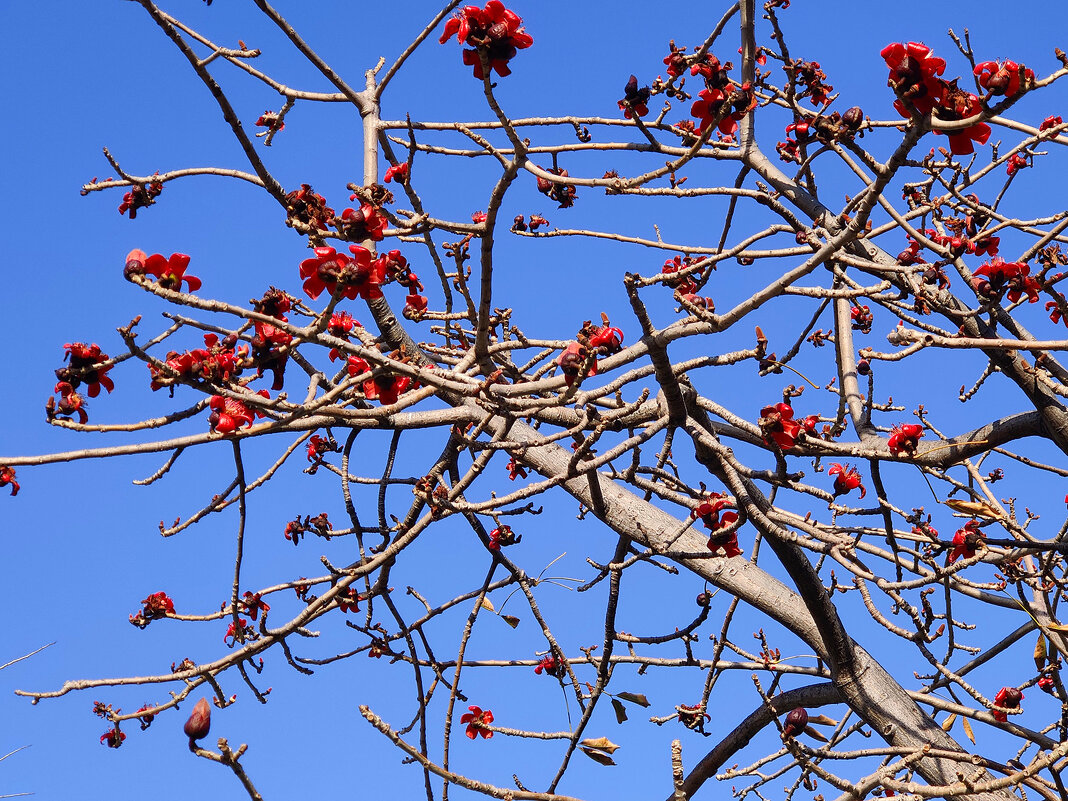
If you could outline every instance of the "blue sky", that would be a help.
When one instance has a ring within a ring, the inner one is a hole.
[[[0,352],[0,455],[42,453],[130,440],[123,435],[77,434],[47,427],[42,413],[67,341],[93,341],[113,356],[123,348],[114,329],[141,313],[143,338],[164,328],[163,305],[122,279],[123,258],[129,249],[188,253],[206,295],[244,304],[272,284],[299,295],[298,263],[308,253],[267,194],[245,183],[210,177],[170,182],[158,203],[131,221],[116,212],[122,193],[78,194],[83,181],[114,174],[100,152],[103,145],[135,175],[193,166],[247,167],[210,96],[162,33],[135,2],[14,3],[0,3],[7,85],[3,185],[9,198],[0,253],[7,272],[6,345]],[[8,554],[0,604],[6,622],[0,664],[51,641],[51,649],[0,672],[1,752],[31,746],[0,764],[0,793],[33,792],[40,798],[189,797],[239,793],[230,772],[189,756],[179,730],[190,704],[130,737],[117,752],[97,744],[106,726],[90,713],[96,699],[130,710],[165,696],[159,687],[79,692],[34,706],[11,691],[57,689],[66,679],[158,673],[185,655],[204,662],[221,654],[223,624],[130,626],[127,617],[151,591],[167,590],[181,612],[206,613],[227,597],[232,574],[234,515],[224,513],[169,540],[158,536],[157,522],[187,516],[227,482],[230,447],[220,443],[186,455],[166,482],[142,489],[129,484],[159,467],[158,456],[19,469],[20,497],[0,499],[0,524]],[[264,707],[235,679],[225,685],[240,702],[216,714],[212,734],[251,744],[246,766],[266,797],[312,796],[337,788],[392,794],[421,793],[422,775],[361,720],[355,707],[364,702],[401,727],[413,712],[407,668],[356,657],[299,677],[272,652],[261,684],[276,688]],[[536,42],[512,62],[513,75],[498,82],[501,105],[513,116],[568,114],[617,116],[616,102],[631,72],[645,84],[662,71],[668,40],[697,45],[719,18],[725,3],[654,11],[650,3],[540,1],[514,5]],[[1058,66],[1052,55],[1068,16],[1058,5],[1027,21],[1008,18],[1004,2],[870,4],[860,19],[854,2],[796,2],[782,17],[795,55],[820,60],[844,107],[857,103],[874,118],[894,117],[879,50],[890,41],[923,40],[949,61],[948,78],[967,70],[944,31],[968,29],[982,58],[1018,58],[1042,76]],[[620,278],[625,270],[655,273],[666,253],[570,239],[531,243],[502,236],[499,297],[515,303],[517,325],[536,336],[564,338],[602,310],[635,335]],[[328,475],[304,476],[296,463],[286,467],[269,497],[250,497],[248,587],[321,573],[320,553],[343,561],[351,546],[308,540],[295,549],[280,533],[294,514],[345,514]],[[381,54],[389,62],[437,11],[434,3],[413,0],[397,15],[384,4],[277,4],[308,41],[356,86]],[[339,209],[360,172],[360,117],[348,106],[295,109],[265,157],[286,188],[309,182]],[[507,214],[541,212],[554,224],[652,236],[655,222],[667,240],[714,246],[724,204],[607,198],[583,189],[576,209],[561,211],[539,195],[530,179],[509,199]],[[591,732],[623,744],[616,769],[581,760],[561,791],[592,798],[626,781],[635,793],[667,793],[669,740],[681,736],[691,765],[709,742],[677,726],[653,727],[638,710],[620,727],[606,705]],[[383,117],[446,121],[491,117],[454,41],[439,47],[436,33],[398,76],[383,102]],[[963,408],[954,393],[982,367],[975,358],[945,370],[945,353],[886,371],[882,389],[910,409],[924,402],[950,434],[1022,407],[1015,391],[996,384]],[[576,522],[574,500],[554,497],[542,517],[523,520],[524,541],[512,554],[531,575],[565,552],[549,574],[589,578],[585,555],[605,562],[616,540],[592,521]],[[328,89],[246,2],[183,0],[165,9],[222,44],[241,39],[264,51],[259,65],[292,86]],[[463,687],[472,702],[493,709],[501,726],[566,729],[567,709],[556,684],[528,670],[467,673]],[[399,596],[407,582],[440,601],[478,585],[489,561],[462,525],[447,523],[430,531],[396,579]],[[474,742],[454,740],[455,769],[507,786],[515,772],[541,788],[559,756],[559,746],[496,739]],[[421,194],[436,215],[461,220],[484,206],[494,176],[488,160],[417,161]],[[643,584],[623,600],[620,628],[645,633],[687,623],[699,584],[650,569],[626,578]],[[129,363],[114,371],[116,392],[91,402],[92,422],[116,422],[165,414],[190,398],[149,392],[144,368]],[[599,606],[546,584],[538,600],[559,625],[570,652],[599,641]],[[1020,216],[1057,212],[1063,163],[1051,155],[1046,169],[1023,171],[1006,202]],[[758,382],[749,370],[706,377],[706,392],[751,417],[787,383],[775,377]],[[531,658],[541,644],[529,618],[515,633],[493,617],[481,620],[471,650],[482,658]],[[701,693],[701,675],[636,676],[632,673],[616,689],[647,693],[660,716]],[[225,64],[212,65],[246,125],[280,104],[276,95]],[[1064,486],[1017,471],[1004,486],[1059,527]],[[1032,125],[1051,113],[1068,114],[1065,89],[1061,85],[1017,105],[1016,116]],[[305,653],[322,658],[360,643],[334,615]],[[756,703],[746,675],[723,680],[741,704],[718,701],[716,726],[725,728]],[[716,278],[717,302],[746,297],[758,275],[735,268]],[[788,307],[759,320],[782,351],[800,324]],[[415,475],[441,438],[416,434],[397,468]],[[690,169],[690,185],[734,182],[735,167],[711,162]],[[368,475],[380,471],[387,435],[366,433],[358,442]],[[617,163],[633,173],[636,164],[614,155],[577,160],[571,173],[597,176]],[[447,655],[469,609],[466,604],[436,630]],[[246,449],[252,464],[266,464],[283,445],[257,442]],[[923,504],[925,487],[903,469],[887,471]],[[832,171],[825,197],[842,198],[857,186]],[[772,115],[760,138],[770,153],[786,121]],[[830,377],[826,356],[805,354],[817,383]],[[750,339],[747,334],[700,344],[708,352],[728,350]],[[1061,336],[1038,310],[1024,310],[1040,335]],[[811,390],[800,405],[828,412],[834,403]],[[729,60],[737,43],[732,27],[716,51]],[[1060,463],[1064,456],[1036,443],[1030,453]],[[882,135],[871,145],[876,155],[888,153],[893,137]],[[654,305],[660,325],[670,319],[672,303]],[[886,327],[877,325],[869,343],[881,349]],[[416,271],[431,277],[430,261],[420,253]],[[746,623],[738,628],[740,644],[753,648]],[[499,465],[496,490],[509,489]],[[921,148],[946,144],[930,135]],[[181,430],[203,431],[201,418]],[[297,608],[280,601],[279,616]]]

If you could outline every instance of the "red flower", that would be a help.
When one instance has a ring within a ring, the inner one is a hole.
[[[483,711],[479,706],[469,706],[469,713],[465,714],[461,717],[461,724],[467,724],[466,735],[469,739],[475,739],[477,734],[485,739],[489,739],[493,736],[493,732],[483,727],[493,723],[494,718],[492,712],[488,710]]]
[[[472,222],[476,224],[480,224],[485,222],[487,218],[486,212],[479,210],[472,213],[471,216]]]
[[[256,639],[257,635],[255,631],[244,618],[239,617],[236,622],[231,619],[224,637],[224,642],[231,648],[240,643]]]
[[[866,490],[861,481],[861,475],[857,469],[849,465],[844,465],[837,463],[833,463],[828,471],[828,475],[837,475],[834,484],[834,496],[847,494],[854,489],[860,488],[860,498],[864,498],[866,494]]]
[[[277,132],[285,129],[285,124],[277,112],[267,110],[255,121],[254,125],[258,127],[267,127],[269,132]],[[256,136],[264,136],[267,132],[261,132]]]
[[[329,224],[334,217],[334,210],[326,205],[325,198],[313,191],[311,186],[307,184],[302,184],[300,189],[292,191],[286,195],[287,213],[290,220],[313,226],[323,231],[327,230]]]
[[[384,183],[391,183],[395,177],[399,183],[404,183],[408,175],[409,170],[409,166],[407,162],[403,162],[399,164],[390,166],[387,170],[384,176]]]
[[[726,511],[720,514],[722,510],[731,506],[732,502],[728,497],[720,493],[711,493],[691,511],[691,518],[698,519],[711,531],[708,547],[711,551],[716,552],[722,549],[727,558],[740,555],[742,552],[738,545],[736,530],[720,533],[720,529],[726,529],[738,521],[739,517],[736,511]]]
[[[788,404],[780,402],[776,404],[764,407],[761,411],[761,416],[758,424],[762,432],[765,442],[769,443],[773,441],[783,450],[787,450],[793,447],[803,427],[793,420],[794,411]]]
[[[365,398],[369,400],[378,399],[382,405],[388,405],[396,403],[400,395],[410,389],[417,388],[409,376],[393,375],[385,372],[362,381],[362,387]],[[349,356],[347,370],[351,378],[372,371],[370,365],[361,357]]]
[[[619,328],[606,325],[600,327],[593,327],[593,333],[589,336],[588,343],[589,347],[601,356],[607,356],[618,352],[622,349],[623,333]]]
[[[995,697],[994,701],[996,705],[1008,710],[1019,709],[1021,701],[1024,697],[1023,693],[1016,687],[1003,687],[998,692]],[[1007,712],[998,710],[992,710],[992,714],[995,719],[1000,722],[1007,722]]]
[[[409,319],[418,320],[426,313],[428,306],[428,298],[418,294],[410,294],[406,296],[406,302],[403,311],[404,316]]]
[[[561,368],[567,386],[571,386],[579,374],[588,357],[588,350],[578,342],[571,342],[563,352],[557,357],[556,362]],[[590,362],[586,375],[591,376],[597,374],[597,361],[595,356]]]
[[[148,711],[154,708],[154,706],[150,704],[146,704],[138,709],[140,725],[142,731],[146,730],[154,720],[155,714]]]
[[[1054,679],[1050,676],[1044,676],[1037,681],[1037,686],[1043,691],[1052,695],[1055,694],[1055,684]]]
[[[692,274],[684,277],[673,277],[663,281],[666,285],[678,291],[683,295],[692,294],[698,288]],[[682,257],[678,256],[665,261],[662,268],[662,274],[671,275],[681,270],[685,270],[692,265],[693,259],[689,256]]]
[[[517,478],[527,478],[527,472],[525,468],[517,462],[516,458],[512,456],[506,466],[507,467],[509,479],[513,481]],[[1068,496],[1066,496],[1066,502],[1068,502]]]
[[[542,659],[535,668],[535,673],[540,675],[544,672],[547,675],[558,678],[564,673],[564,666],[554,655],[548,655]]]
[[[209,424],[213,432],[227,435],[243,427],[251,427],[255,417],[263,417],[264,415],[256,409],[250,409],[245,403],[238,399],[214,395],[209,402],[209,407],[212,411],[209,417]],[[257,394],[265,398],[269,397],[267,390],[260,390]]]
[[[114,388],[114,382],[106,375],[113,365],[102,366],[110,359],[108,355],[102,352],[98,344],[87,345],[84,343],[65,343],[65,359],[69,359],[69,367],[56,370],[57,379],[69,383],[72,388],[78,388],[83,381],[88,385],[88,397],[93,398],[98,397],[101,385],[110,393]]]
[[[142,601],[143,608],[135,615],[129,615],[129,622],[141,629],[146,628],[151,621],[165,618],[175,613],[173,601],[166,593],[161,591],[150,595]]]
[[[1064,122],[1060,116],[1049,115],[1042,123],[1039,128],[1040,131],[1045,131],[1060,125]]]
[[[700,120],[699,130],[703,132],[722,114],[717,126],[720,133],[727,137],[732,137],[738,127],[737,121],[742,119],[756,104],[756,98],[748,84],[743,84],[737,89],[733,90],[727,86],[727,93],[716,88],[702,90],[691,108],[691,116]],[[724,107],[727,103],[729,108]]]
[[[253,621],[257,620],[261,611],[265,614],[270,610],[270,606],[261,599],[260,593],[253,593],[250,591],[245,591],[240,602]]]
[[[70,418],[77,413],[79,419],[79,423],[84,425],[88,420],[88,415],[84,408],[85,404],[83,397],[74,391],[69,382],[61,381],[56,384],[54,391],[61,394],[59,402],[53,405],[55,399],[50,399],[47,409],[50,419],[52,415]]]
[[[958,529],[953,538],[954,547],[948,557],[947,564],[952,564],[957,558],[962,557],[966,559],[974,557],[979,545],[983,540],[984,536],[979,529],[979,521],[971,520],[962,529]]]
[[[1035,78],[1033,71],[1011,60],[1007,60],[1002,63],[995,61],[982,62],[975,67],[973,72],[978,78],[979,85],[993,95],[1011,97],[1019,93],[1021,81],[1021,71],[1027,83],[1032,83]]]
[[[322,465],[325,454],[340,452],[340,447],[336,443],[332,443],[329,439],[316,434],[310,438],[307,448],[307,460],[314,465]]]
[[[100,738],[101,744],[105,744],[110,748],[119,748],[126,738],[126,734],[122,732],[117,728],[113,727],[104,733]]]
[[[351,241],[362,241],[368,239],[375,241],[381,241],[388,226],[388,221],[380,208],[368,203],[362,203],[359,209],[345,208],[340,218],[335,217],[332,223],[344,238]]]
[[[359,611],[358,602],[360,599],[359,594],[357,589],[353,587],[349,587],[346,591],[338,595],[338,606],[342,613],[346,613],[350,611]]]
[[[301,262],[300,274],[305,280],[303,287],[306,293],[314,300],[326,289],[333,293],[339,284],[344,287],[343,297],[353,300],[362,297],[369,300],[383,296],[380,287],[384,281],[384,264],[379,259],[372,263],[370,251],[359,245],[354,244],[349,246],[354,258],[339,254],[331,247],[318,247],[314,249],[315,257]]]
[[[941,98],[946,84],[935,76],[942,75],[946,65],[943,59],[931,56],[931,49],[920,43],[911,42],[907,44],[893,43],[885,47],[880,53],[890,70],[888,84],[900,98],[893,105],[906,118],[910,116],[904,100],[922,114],[930,113]]]
[[[977,115],[982,111],[982,106],[978,97],[958,88],[954,85],[946,84],[946,90],[937,111],[939,119],[949,121],[960,120]],[[959,155],[971,155],[974,151],[973,142],[985,144],[991,133],[991,128],[986,123],[977,123],[963,130],[947,133],[952,153]],[[935,130],[936,135],[943,131]]]
[[[573,206],[577,195],[577,188],[573,185],[558,183],[538,175],[536,179],[537,190],[559,204],[557,208],[568,208]],[[545,172],[565,178],[569,177],[568,170],[561,168],[550,168]],[[531,231],[536,230],[535,215],[531,216]]]
[[[154,204],[156,198],[161,194],[163,186],[162,182],[157,181],[146,184],[135,185],[129,192],[124,194],[122,203],[117,207],[120,215],[124,214],[128,211],[130,220],[136,219],[137,210]]]
[[[151,388],[154,392],[163,386],[171,386],[179,381],[191,381],[201,379],[225,382],[242,370],[241,360],[249,353],[245,347],[238,351],[220,346],[218,336],[214,334],[204,334],[205,348],[197,349],[181,354],[171,351],[167,356],[164,367],[148,365],[151,376]]]
[[[866,334],[870,333],[874,319],[868,305],[856,305],[851,308],[851,314],[852,328]]]
[[[626,119],[631,119],[636,116],[643,117],[648,114],[647,104],[651,93],[649,87],[643,87],[639,88],[637,79],[635,75],[631,75],[624,89],[624,98],[616,103],[623,112]]]
[[[5,465],[0,467],[0,488],[7,486],[11,486],[11,496],[17,495],[20,489],[20,485],[16,479],[16,472],[14,468]]]
[[[921,425],[915,424],[900,424],[893,427],[887,444],[893,456],[898,456],[904,454],[910,456],[914,454],[918,444],[918,440],[923,437],[923,429]]]
[[[522,28],[522,21],[520,17],[506,8],[500,0],[489,0],[483,9],[473,6],[465,6],[459,14],[448,20],[439,42],[443,44],[455,33],[458,41],[477,49],[463,51],[463,63],[473,67],[473,76],[479,79],[484,79],[480,53],[485,53],[489,67],[503,77],[511,73],[508,63],[516,54],[518,49],[526,49],[532,45],[533,39]]]
[[[1029,164],[1025,156],[1020,153],[1015,153],[1008,159],[1006,170],[1007,175],[1012,176],[1020,169],[1027,168]]]
[[[502,525],[492,530],[489,535],[489,540],[488,549],[495,551],[499,551],[502,547],[507,547],[516,544],[521,541],[521,535],[516,535],[510,526],[505,525]]]

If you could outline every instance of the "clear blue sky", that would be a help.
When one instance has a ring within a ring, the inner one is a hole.
[[[298,263],[307,253],[272,199],[248,184],[213,177],[168,183],[158,205],[130,220],[116,213],[122,192],[78,196],[81,183],[114,174],[100,152],[104,145],[135,175],[193,166],[247,167],[208,92],[140,6],[126,1],[23,3],[2,1],[0,23],[7,32],[3,186],[7,199],[0,253],[8,277],[0,367],[0,454],[23,454],[96,446],[125,438],[50,429],[42,413],[67,341],[97,342],[112,356],[122,349],[115,328],[141,313],[143,338],[163,328],[163,305],[121,279],[126,251],[186,252],[208,295],[243,304],[272,284],[299,295]],[[0,497],[0,525],[6,550],[0,605],[5,625],[0,664],[50,641],[51,649],[0,672],[1,752],[32,746],[0,763],[0,793],[35,792],[38,798],[241,797],[228,770],[191,757],[179,732],[191,702],[141,732],[127,723],[128,741],[117,752],[98,745],[106,725],[90,713],[96,699],[130,710],[163,697],[159,686],[80,692],[33,707],[13,689],[57,689],[67,679],[159,673],[186,656],[205,662],[221,654],[224,624],[130,626],[126,619],[149,593],[166,589],[182,613],[209,613],[229,595],[235,516],[225,513],[166,541],[157,534],[157,521],[188,515],[226,483],[231,449],[222,443],[186,455],[169,480],[144,490],[129,485],[161,464],[156,456],[19,470],[20,497]],[[399,764],[401,754],[358,717],[357,704],[367,703],[400,727],[413,712],[407,668],[356,657],[302,678],[272,652],[260,684],[276,688],[263,708],[234,676],[224,687],[241,701],[216,715],[211,734],[250,744],[246,767],[266,798],[315,797],[335,790],[406,797],[423,791],[421,771]],[[663,13],[647,2],[517,2],[535,45],[512,61],[513,75],[499,81],[499,98],[510,115],[612,115],[630,73],[646,84],[663,70],[668,41],[698,45],[728,4],[675,5]],[[1068,12],[1056,3],[1024,21],[1003,2],[796,2],[782,15],[794,55],[820,60],[844,107],[859,103],[874,119],[894,117],[879,50],[890,41],[923,40],[948,60],[947,78],[967,70],[944,30],[968,28],[981,57],[1022,59],[1040,75],[1053,71]],[[519,327],[539,337],[570,338],[580,323],[604,309],[634,337],[620,278],[625,270],[656,271],[665,254],[571,241],[503,242],[500,298],[515,298]],[[280,11],[355,86],[380,54],[390,61],[436,12],[436,3],[412,0],[397,14],[385,3],[277,3]],[[328,476],[303,476],[294,462],[269,497],[252,497],[245,577],[250,588],[323,572],[317,557],[348,558],[348,545],[308,540],[295,550],[281,533],[295,513],[345,515]],[[325,108],[299,105],[264,157],[287,189],[307,181],[342,209],[346,183],[360,178],[359,115],[341,104]],[[624,785],[636,796],[668,792],[670,739],[681,736],[690,766],[711,742],[671,724],[657,729],[635,707],[626,725],[616,725],[607,704],[589,733],[623,744],[614,769],[580,759],[561,791],[593,799]],[[658,223],[667,240],[714,246],[723,207],[715,203],[637,203],[581,189],[577,208],[559,212],[527,182],[508,205],[509,214],[541,212],[555,225],[596,228],[649,237]],[[491,117],[454,41],[439,47],[436,33],[396,79],[384,102],[383,117],[446,121]],[[330,89],[245,2],[184,0],[165,9],[227,46],[240,38],[264,51],[259,65],[287,84],[315,90]],[[979,402],[960,408],[955,388],[975,377],[975,365],[950,374],[939,355],[892,373],[883,388],[910,409],[920,402],[938,410],[949,433],[1023,407],[1014,392],[993,385]],[[523,521],[524,542],[511,553],[532,575],[564,551],[552,574],[589,578],[584,556],[607,561],[615,539],[592,521],[579,525],[573,500],[556,497],[543,517]],[[555,683],[522,670],[468,672],[463,685],[471,702],[493,709],[501,726],[567,729],[566,705]],[[400,596],[408,583],[440,600],[476,586],[489,560],[463,526],[434,528],[395,582]],[[542,788],[559,755],[560,745],[468,740],[454,739],[454,767],[505,786],[515,771],[532,787]],[[463,220],[486,203],[492,176],[488,163],[418,161],[421,189],[433,214]],[[689,622],[698,585],[647,571],[626,578],[649,583],[624,601],[619,628],[644,634]],[[117,391],[90,404],[92,422],[116,422],[165,414],[190,398],[149,392],[145,368],[129,363],[114,371]],[[528,613],[517,633],[490,617],[482,620],[471,650],[484,658],[530,658],[540,645]],[[538,598],[559,623],[570,652],[601,639],[597,603],[571,616],[575,595],[546,586]],[[617,689],[648,693],[656,715],[699,697],[702,677],[696,673],[616,679]],[[1058,212],[1063,168],[1023,173],[1009,198],[1020,215]],[[745,382],[709,380],[708,393],[751,417],[787,383],[774,377],[759,385],[747,369]],[[280,103],[275,95],[224,63],[212,65],[246,124]],[[1017,495],[1059,527],[1064,486],[1021,477]],[[1052,112],[1068,116],[1067,91],[1061,86],[1017,106],[1017,116],[1033,125]],[[304,654],[324,657],[364,642],[334,617]],[[746,676],[732,677],[742,704],[718,707],[716,725],[726,728],[755,703]],[[689,171],[691,185],[734,181],[734,167],[706,163]],[[633,173],[634,164],[612,155],[580,163],[571,172],[598,176],[614,163]],[[781,315],[763,322],[781,350],[801,322]],[[364,435],[367,473],[380,471],[384,437]],[[467,608],[438,630],[440,654],[448,654]],[[723,297],[744,297],[752,284],[735,274],[721,278]],[[783,133],[777,116],[760,139],[769,152]],[[738,40],[733,25],[716,52],[730,60]],[[406,245],[417,272],[432,278],[428,258]],[[282,445],[249,446],[250,459],[264,462]],[[828,413],[835,404],[811,390],[804,401]],[[828,360],[812,359],[817,382],[829,379]],[[1059,330],[1035,312],[1035,329],[1059,337]],[[885,325],[864,342],[882,348]],[[397,470],[421,469],[414,453]],[[286,598],[276,618],[296,610]],[[884,154],[889,136],[872,147]]]

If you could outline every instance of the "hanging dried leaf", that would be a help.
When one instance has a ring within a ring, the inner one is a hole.
[[[958,716],[955,713],[948,716],[941,724],[942,729],[947,732],[951,730]]]
[[[828,738],[822,734],[822,733],[810,726],[805,726],[804,732],[815,739],[822,742],[829,742]]]
[[[975,740],[971,725],[967,718],[962,718],[962,723],[964,731],[966,735],[973,745],[975,744]]]
[[[481,607],[491,612],[496,612],[495,608],[491,602],[487,597],[483,597],[481,603]]]
[[[638,694],[627,692],[621,692],[616,695],[619,699],[633,703],[643,707],[649,707],[650,703],[644,694]]]
[[[617,723],[621,724],[628,719],[624,704],[615,698],[611,698],[611,702],[617,718]]]
[[[590,738],[585,739],[580,742],[580,746],[602,750],[610,754],[620,747],[604,737],[594,739]]]
[[[821,714],[819,715],[809,717],[809,723],[813,724],[837,726],[839,722],[825,715]]]
[[[617,763],[607,754],[601,751],[594,749],[580,746],[580,748],[587,756],[600,764],[607,766],[615,766]]]
[[[1034,659],[1037,671],[1041,671],[1044,667],[1047,660],[1047,648],[1044,635],[1040,631],[1034,650]]]
[[[957,499],[948,499],[943,503],[955,511],[977,517],[995,520],[1003,520],[1005,516],[1000,510],[985,502],[968,501]]]
[[[505,621],[511,628],[515,629],[520,623],[520,619],[517,617],[509,615],[504,615],[500,615],[501,619]]]

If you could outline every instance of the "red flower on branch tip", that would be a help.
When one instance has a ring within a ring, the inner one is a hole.
[[[544,674],[557,678],[564,674],[564,666],[554,655],[548,655],[543,658],[535,668],[535,673],[539,675]]]
[[[828,475],[837,475],[834,482],[834,496],[847,494],[854,489],[860,488],[860,498],[864,498],[866,494],[866,490],[861,481],[861,476],[859,472],[856,468],[849,465],[843,465],[839,463],[833,463],[828,471]]]
[[[1002,687],[995,696],[994,702],[996,706],[1002,707],[1006,710],[1014,710],[1020,708],[1020,703],[1024,697],[1023,693],[1016,687]],[[1007,722],[1007,711],[995,710],[992,710],[993,717],[1000,722]]]
[[[100,736],[100,743],[106,745],[110,748],[120,748],[127,735],[115,727],[113,727]]]
[[[732,507],[733,501],[722,493],[711,493],[691,511],[691,519],[699,519],[711,532],[707,547],[713,552],[723,551],[724,556],[728,558],[742,554],[737,538],[737,530],[721,531],[729,528],[738,521],[739,516],[735,510],[723,511]]]
[[[953,539],[954,548],[950,553],[947,560],[947,564],[951,564],[961,557],[968,559],[974,557],[981,543],[984,539],[984,535],[980,530],[978,521],[972,520],[956,532]]]
[[[245,619],[240,617],[235,621],[231,620],[224,636],[224,642],[231,648],[239,643],[243,643],[249,640],[253,640],[257,638],[256,632]]]
[[[472,213],[471,216],[472,222],[475,224],[480,224],[486,222],[487,218],[486,212],[479,210]]]
[[[101,351],[99,344],[65,343],[65,360],[69,360],[69,366],[55,371],[57,377],[60,381],[69,383],[75,390],[83,381],[88,387],[87,395],[91,398],[98,397],[102,385],[110,393],[114,388],[114,383],[107,373],[114,366],[102,364],[109,360],[109,356]]]
[[[672,276],[664,281],[666,285],[676,290],[682,295],[692,294],[696,291],[697,287],[693,274],[681,277],[673,275],[692,266],[694,260],[689,256],[676,256],[665,261],[662,267],[661,274]]]
[[[50,399],[47,408],[49,417],[56,416],[71,419],[75,414],[79,417],[78,422],[83,425],[88,421],[88,415],[86,411],[84,398],[74,390],[70,383],[61,381],[56,384],[54,391],[61,394],[59,402],[55,404],[54,399]]]
[[[182,292],[182,283],[186,284],[190,292],[199,290],[203,284],[198,277],[185,274],[191,258],[186,254],[174,253],[168,259],[159,253],[148,256],[143,250],[133,249],[126,257],[124,273],[129,280],[136,275],[152,275],[160,287],[174,291]]]
[[[251,427],[255,418],[261,418],[265,416],[257,409],[250,409],[245,403],[238,399],[216,395],[210,399],[209,407],[212,411],[209,417],[209,423],[212,432],[226,435],[244,427]],[[257,395],[269,399],[269,394],[267,390],[260,390]]]
[[[418,383],[408,376],[394,375],[384,372],[362,381],[362,387],[365,398],[369,400],[378,399],[382,405],[388,405],[396,403],[400,395],[407,391],[418,387]],[[371,367],[363,358],[351,356],[348,358],[347,371],[351,378],[372,371]]]
[[[329,224],[334,217],[334,210],[327,205],[324,197],[314,192],[309,184],[302,184],[300,189],[289,192],[286,196],[287,215],[290,220],[313,226],[323,231],[327,230]]]
[[[918,424],[900,424],[894,426],[888,439],[888,446],[893,456],[906,455],[910,456],[915,454],[919,439],[924,435],[923,427]]]
[[[362,203],[358,209],[348,208],[344,209],[340,217],[335,217],[332,224],[345,239],[352,241],[362,241],[368,239],[375,241],[381,241],[388,226],[388,220],[380,208],[369,203]]]
[[[467,724],[466,735],[469,739],[475,739],[478,735],[484,739],[488,739],[493,736],[493,732],[484,727],[490,725],[494,720],[493,713],[489,710],[482,710],[479,706],[468,706],[469,712],[461,717],[461,724]]]
[[[637,78],[632,73],[624,89],[624,98],[617,102],[618,108],[624,112],[625,119],[631,119],[635,117],[645,117],[648,113],[648,102],[651,92],[650,87],[639,87]]]
[[[1012,60],[1005,60],[1004,62],[988,61],[977,64],[973,71],[978,80],[979,85],[993,95],[1011,97],[1017,94],[1021,87],[1021,73],[1026,84],[1034,83],[1035,77],[1033,71]]]
[[[11,496],[17,495],[20,489],[20,485],[16,479],[16,473],[15,469],[6,465],[0,466],[0,488],[7,486],[11,486]]]
[[[766,443],[775,442],[782,450],[787,450],[793,447],[802,430],[802,425],[793,420],[794,412],[792,407],[783,402],[772,405],[765,406],[761,411],[758,423]]]
[[[129,615],[129,622],[140,629],[144,629],[154,620],[163,619],[175,613],[173,601],[166,593],[161,591],[150,595],[142,601],[143,608],[134,615]]]
[[[360,598],[358,590],[354,587],[350,587],[338,595],[338,607],[342,613],[346,613],[350,611],[359,612],[358,602]]]
[[[285,124],[278,113],[271,110],[267,110],[255,121],[254,125],[258,127],[264,127],[268,129],[268,132],[277,132],[284,130]],[[256,136],[265,136],[267,132],[261,132]]]
[[[726,91],[716,88],[705,89],[699,92],[698,99],[691,105],[691,116],[700,120],[699,129],[702,133],[719,118],[717,125],[720,133],[729,139],[738,130],[737,122],[745,117],[747,113],[756,107],[757,99],[749,83],[744,83],[737,87],[726,87]]]
[[[428,306],[428,297],[417,294],[410,294],[406,296],[406,302],[402,313],[407,319],[418,320],[426,313]]]
[[[578,377],[584,365],[589,364],[585,376],[597,375],[597,360],[595,355],[590,358],[588,349],[577,341],[570,343],[556,359],[556,363],[560,366],[566,385],[571,386]]]
[[[390,183],[395,179],[400,183],[404,183],[407,178],[409,171],[409,166],[407,162],[403,162],[398,164],[390,166],[387,170],[383,179],[385,183]]]
[[[893,104],[903,117],[910,117],[905,101],[922,114],[928,114],[941,99],[946,85],[938,76],[945,72],[945,60],[931,56],[932,50],[921,43],[910,42],[906,44],[896,42],[886,46],[880,53],[890,70],[888,84],[900,98]]]
[[[1009,159],[1006,166],[1006,171],[1007,175],[1012,176],[1019,170],[1028,167],[1029,163],[1026,157],[1020,153],[1014,153]]]
[[[154,720],[155,714],[148,711],[156,708],[151,704],[146,704],[137,710],[139,714],[138,720],[140,721],[140,726],[142,731],[146,730]]]
[[[866,334],[870,334],[874,318],[868,305],[854,305],[851,309],[851,315],[852,328]]]
[[[956,87],[955,83],[945,85],[945,91],[937,110],[938,119],[945,121],[956,121],[972,117],[982,112],[982,104],[977,96]],[[951,152],[956,155],[971,155],[974,151],[973,143],[985,144],[990,137],[991,129],[989,125],[980,122],[961,130],[946,132],[935,129],[933,133],[940,134],[945,133],[949,138]]]
[[[475,48],[463,50],[463,64],[473,67],[473,76],[482,80],[484,76],[480,53],[484,53],[490,70],[503,77],[512,73],[507,63],[516,55],[518,50],[531,47],[533,38],[523,30],[521,17],[506,8],[500,0],[489,0],[482,10],[476,6],[465,6],[458,14],[447,21],[439,43],[444,44],[451,36],[456,35],[457,41]]]

